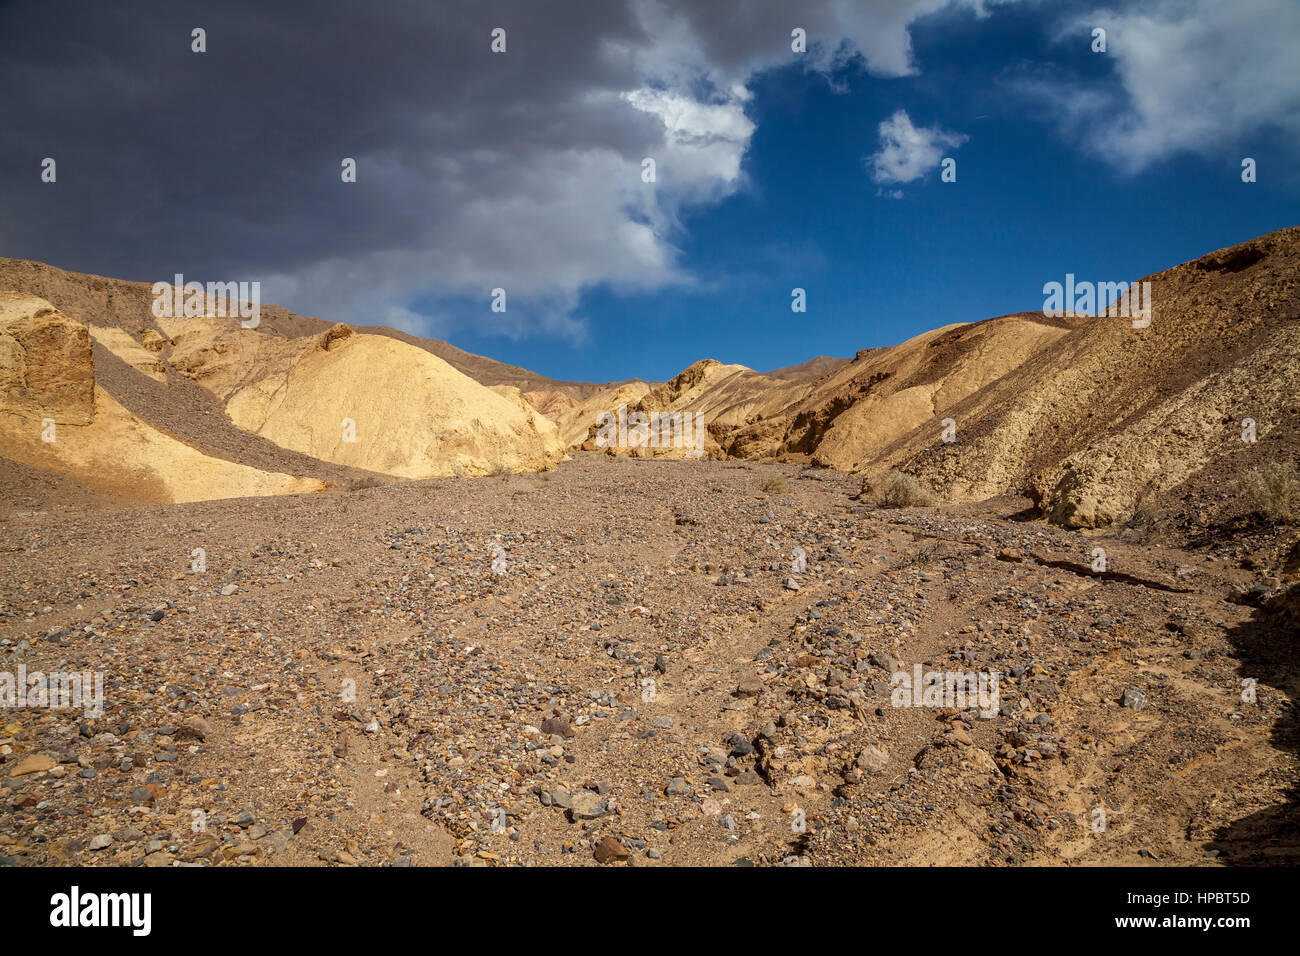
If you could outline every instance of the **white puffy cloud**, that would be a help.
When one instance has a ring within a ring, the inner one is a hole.
[[[1296,63],[1300,45],[1300,5],[1293,0],[1156,0],[1119,10],[1100,9],[1061,23],[1057,41],[1087,44],[1095,26],[1106,29],[1107,57],[1114,60],[1117,86],[1107,92],[1072,82],[1040,78],[1022,83],[1022,88],[1049,104],[1064,133],[1129,174],[1183,152],[1210,154],[1248,144],[1252,134],[1278,127],[1300,143],[1300,70]]]
[[[919,128],[914,125],[905,110],[900,109],[879,125],[881,148],[868,159],[873,181],[881,185],[913,182],[938,166],[946,151],[958,147],[969,139],[966,135],[941,129],[938,125]]]
[[[636,109],[656,117],[663,125],[663,141],[647,156],[655,161],[655,183],[640,190],[638,209],[654,229],[655,237],[662,238],[676,228],[678,210],[686,206],[717,201],[738,187],[741,177],[741,161],[756,127],[744,113],[744,104],[751,96],[743,86],[736,86],[714,103],[700,102],[679,92],[642,88],[626,94],[626,101]]]

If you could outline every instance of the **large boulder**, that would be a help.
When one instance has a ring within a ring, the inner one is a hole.
[[[90,337],[86,327],[66,317],[44,299],[22,292],[0,291],[0,409],[39,421],[48,418],[60,424],[90,424],[94,413],[94,370]]]

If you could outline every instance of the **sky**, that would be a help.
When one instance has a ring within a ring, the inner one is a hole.
[[[664,380],[706,356],[763,370],[895,343],[937,326],[1044,308],[1043,285],[1066,278],[1121,283],[1300,221],[1300,4],[1293,0],[1144,0],[1108,4],[1067,0],[814,0],[732,3],[677,0],[429,0],[383,3],[18,2],[0,2],[0,255],[137,281],[261,282],[262,300],[332,321],[397,327],[566,381]],[[356,182],[344,182],[343,160],[355,160]],[[1254,159],[1254,182],[1243,182],[1244,159]],[[799,288],[807,311],[791,310]]]

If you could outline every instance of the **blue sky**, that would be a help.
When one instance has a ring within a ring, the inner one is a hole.
[[[796,65],[768,70],[753,82],[746,111],[757,127],[743,158],[744,184],[725,200],[690,213],[677,240],[681,266],[695,281],[641,294],[620,294],[602,286],[584,293],[576,311],[585,321],[586,341],[531,335],[517,339],[464,327],[450,337],[461,347],[566,380],[666,379],[701,357],[768,370],[824,354],[851,357],[857,349],[893,344],[939,325],[1043,308],[1042,284],[1074,272],[1079,279],[1128,281],[1300,220],[1296,143],[1286,132],[1262,130],[1206,154],[1181,151],[1135,172],[1121,169],[1054,126],[1047,108],[1028,99],[1017,83],[1045,68],[1069,73],[1103,88],[1115,88],[1114,61],[1092,53],[1088,32],[1072,44],[1048,42],[1049,19],[1038,9],[1003,9],[980,21],[969,14],[933,17],[911,28],[919,75],[873,78],[856,60],[825,76]],[[881,189],[863,162],[880,148],[879,124],[902,108],[916,125],[960,131],[970,139],[945,153],[957,160],[957,183],[941,183],[937,166],[917,181]],[[792,287],[806,288],[809,311],[797,315],[790,310]],[[1241,182],[1241,157],[1257,159],[1257,182]]]
[[[360,9],[353,0],[316,0],[308,12],[253,0],[136,0],[131,18],[96,0],[8,0],[0,9],[0,254],[136,281],[261,282],[262,300],[333,321],[395,326],[563,380],[666,379],[704,356],[763,370],[898,342],[936,326],[1043,307],[1043,284],[1065,278],[1120,283],[1300,221],[1300,4],[1293,0],[757,0],[701,3],[696,0],[444,0]],[[40,179],[43,157],[58,158],[57,184]],[[1242,157],[1257,160],[1257,182],[1241,182]],[[957,182],[940,181],[942,158],[956,159]],[[807,313],[790,312],[793,288],[806,290]],[[507,310],[491,312],[492,289],[506,289]],[[656,182],[641,182],[643,158],[656,160]],[[807,50],[792,50],[792,29],[806,30]],[[344,158],[356,160],[356,182],[339,175]],[[1106,30],[1106,51],[1093,52],[1093,29]],[[204,50],[193,49],[194,25],[206,29]]]

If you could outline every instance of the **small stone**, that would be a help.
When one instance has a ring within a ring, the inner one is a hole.
[[[856,761],[856,766],[860,769],[873,773],[878,773],[884,770],[890,759],[887,753],[875,745],[868,745],[859,754]]]
[[[1135,710],[1144,710],[1147,706],[1147,698],[1144,692],[1137,688],[1133,687],[1129,687],[1124,692],[1121,701],[1121,706],[1127,708]]]
[[[213,733],[212,729],[209,723],[201,717],[194,716],[187,719],[177,731],[177,739],[193,739],[204,740]]]
[[[545,718],[541,724],[541,730],[543,734],[557,736],[564,738],[572,738],[577,735],[568,722],[559,718]]]
[[[594,850],[594,857],[598,863],[621,862],[627,861],[630,857],[630,853],[619,840],[611,836],[605,836],[597,843]]]
[[[8,776],[13,777],[45,772],[56,766],[56,760],[44,754],[32,754],[19,761],[10,772]]]
[[[580,790],[573,794],[569,813],[572,820],[587,819],[596,819],[608,813],[606,802],[595,793],[588,790]]]

